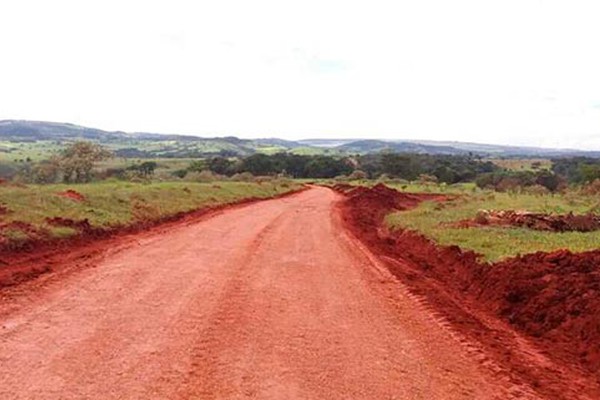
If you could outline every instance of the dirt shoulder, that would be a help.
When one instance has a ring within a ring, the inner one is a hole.
[[[600,333],[597,316],[600,311],[599,251],[577,254],[566,251],[551,253],[539,253],[511,259],[495,264],[481,263],[477,254],[462,250],[455,246],[439,246],[418,233],[402,230],[389,232],[382,222],[385,215],[391,211],[408,209],[417,205],[420,201],[436,199],[429,195],[401,193],[379,184],[371,189],[361,188],[347,191],[342,207],[346,226],[375,253],[385,261],[390,271],[410,287],[413,292],[423,297],[463,334],[481,344],[489,355],[513,376],[516,381],[524,380],[551,398],[578,398],[585,393],[593,398],[599,395],[597,368],[600,362],[599,353]],[[444,196],[438,196],[436,200],[443,201]]]

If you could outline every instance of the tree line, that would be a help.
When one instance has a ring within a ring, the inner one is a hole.
[[[185,169],[172,172],[173,177],[183,178],[189,173],[209,172],[215,175],[230,177],[237,174],[250,174],[254,176],[284,176],[294,178],[323,179],[334,178],[377,179],[382,177],[402,179],[407,181],[422,180],[451,184],[463,182],[474,182],[480,187],[504,191],[516,188],[539,187],[551,192],[557,191],[568,184],[583,184],[600,180],[600,160],[582,157],[553,159],[551,170],[512,171],[501,168],[493,163],[474,155],[440,155],[397,153],[384,153],[350,156],[302,155],[283,152],[274,154],[255,154],[242,158],[222,156],[195,160]],[[97,175],[97,163],[113,156],[111,152],[97,143],[82,141],[70,144],[47,160],[27,164],[19,174],[28,182],[41,183],[52,183],[56,182],[77,183],[88,182],[101,176]],[[158,164],[152,160],[126,167],[106,170],[102,176],[127,179],[133,176],[147,178],[154,174]]]
[[[299,155],[287,153],[278,153],[273,155],[257,154],[241,159],[234,159],[222,157],[215,157],[208,160],[201,168],[207,169],[216,174],[228,176],[246,172],[256,175],[284,175],[295,178],[330,178],[345,177],[351,175],[374,179],[384,175],[391,177],[408,180],[415,180],[426,174],[439,182],[452,183],[471,181],[481,173],[494,171],[499,168],[492,163],[472,156],[463,155],[395,154],[391,153],[357,156],[339,157],[319,155]],[[196,170],[200,167],[196,164],[192,164],[189,170]]]

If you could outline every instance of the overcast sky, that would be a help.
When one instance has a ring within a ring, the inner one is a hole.
[[[407,138],[600,149],[600,0],[570,0],[416,0],[406,1],[298,0],[128,1],[2,0],[0,8],[0,119],[27,119],[69,122],[111,130],[251,137],[279,137],[291,139],[317,137]]]

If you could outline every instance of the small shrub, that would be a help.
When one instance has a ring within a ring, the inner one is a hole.
[[[600,179],[597,179],[583,186],[581,190],[582,194],[592,196],[599,195],[600,193]]]
[[[524,193],[531,194],[537,196],[542,196],[550,194],[550,190],[543,186],[538,184],[531,186],[524,189]]]
[[[213,172],[209,170],[203,170],[199,172],[193,171],[188,173],[185,178],[186,181],[201,182],[206,182],[204,183],[212,182],[225,179],[224,177]]]
[[[139,199],[135,199],[131,205],[131,213],[135,221],[150,221],[157,220],[161,215],[159,208],[153,205],[151,205]]]
[[[270,176],[257,176],[252,179],[252,182],[260,184],[267,182],[270,182],[274,180],[274,178]]]
[[[243,172],[241,173],[237,173],[233,175],[230,179],[231,181],[242,182],[250,182],[254,179],[254,175],[252,173],[248,172]]]
[[[367,179],[367,173],[359,169],[356,170],[354,170],[348,177],[348,179],[353,180],[362,180]]]

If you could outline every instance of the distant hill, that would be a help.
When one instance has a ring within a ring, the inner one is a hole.
[[[588,152],[576,150],[510,146],[457,142],[445,142],[421,140],[327,139],[310,139],[293,141],[276,138],[252,139],[242,139],[235,137],[204,137],[176,134],[138,133],[127,133],[119,131],[107,131],[66,123],[14,120],[2,120],[0,124],[0,155],[5,154],[4,159],[16,158],[31,153],[38,158],[43,156],[43,152],[73,140],[93,140],[105,145],[113,150],[118,156],[139,158],[154,157],[179,158],[220,156],[245,156],[257,153],[291,152],[299,154],[365,154],[385,151],[394,152],[436,154],[464,154],[471,153],[487,157],[554,157],[577,156],[600,157],[600,152]],[[27,150],[23,149],[23,143],[28,143]]]
[[[231,137],[206,138],[194,136],[170,134],[113,132],[79,126],[75,124],[34,121],[5,120],[0,122],[0,140],[11,142],[57,142],[61,143],[77,140],[90,140],[98,142],[112,149],[118,156],[142,158],[147,157],[165,157],[169,158],[190,157],[202,157],[219,155],[228,156],[243,156],[253,154],[262,149],[274,147],[269,144]]]
[[[367,153],[373,153],[385,151],[391,152],[406,153],[433,154],[464,154],[468,152],[454,147],[448,146],[433,145],[410,142],[397,142],[378,140],[360,140],[343,144],[335,147],[339,151],[351,153],[358,153],[362,154]]]
[[[0,123],[0,138],[3,140],[24,141],[43,140],[62,140],[77,139],[100,140],[117,140],[127,138],[126,134],[122,132],[108,132],[97,129],[84,127],[67,123],[44,122],[38,121],[2,120]]]
[[[470,153],[487,157],[538,157],[545,158],[578,156],[600,158],[600,151],[587,151],[571,149],[558,149],[522,146],[515,146],[449,141],[416,140],[410,139],[398,140],[350,139],[307,139],[298,141],[304,145],[364,154],[381,151],[408,152],[434,154],[465,154]]]
[[[559,157],[582,156],[600,158],[600,151],[587,151],[571,149],[559,149],[545,148],[526,146],[515,146],[487,144],[464,142],[446,141],[410,140],[405,142],[416,143],[426,145],[445,146],[476,154],[489,155],[487,156],[514,157],[522,156],[533,157],[546,157],[544,158]]]

